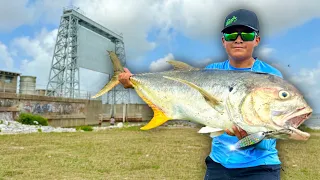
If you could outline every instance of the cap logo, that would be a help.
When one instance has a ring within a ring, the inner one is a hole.
[[[230,18],[226,21],[225,26],[229,26],[228,25],[237,21],[237,17],[235,16],[233,16],[230,20]]]

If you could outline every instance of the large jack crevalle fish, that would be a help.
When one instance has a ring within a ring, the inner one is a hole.
[[[173,60],[168,62],[175,68],[172,70],[163,72],[151,73],[134,74],[130,79],[136,92],[154,111],[154,116],[148,124],[140,129],[147,130],[157,127],[170,120],[176,119],[187,120],[201,124],[205,126],[199,130],[199,133],[210,133],[212,137],[217,136],[224,133],[227,128],[232,132],[232,127],[234,124],[242,128],[249,134],[255,135],[252,140],[257,140],[257,135],[263,135],[261,139],[265,138],[291,139],[298,140],[307,140],[311,135],[298,129],[301,124],[311,116],[312,112],[311,108],[304,99],[301,93],[291,84],[282,78],[269,74],[265,73],[224,70],[211,70],[199,69],[182,62]],[[118,77],[119,73],[124,72],[123,68],[118,58],[114,52],[108,51],[114,68],[114,75],[110,82],[105,85],[93,98],[98,97],[106,93],[119,84]]]

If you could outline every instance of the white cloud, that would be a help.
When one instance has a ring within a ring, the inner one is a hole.
[[[17,0],[13,2],[11,1],[1,1],[0,4],[0,31],[9,31],[23,24],[29,24],[33,22],[35,9],[32,7],[26,7],[28,0]]]
[[[297,73],[292,77],[291,76],[291,80],[298,84],[303,83],[306,87],[310,88],[310,86],[314,86],[318,85],[320,88],[320,81],[319,83],[320,75],[320,60],[317,67],[310,69],[303,68]]]
[[[54,46],[57,33],[57,29],[48,32],[46,29],[42,29],[42,31],[33,38],[27,37],[25,36],[14,39],[12,43],[12,47],[20,54],[24,54],[27,58],[22,60],[20,63],[20,68],[22,75],[28,75],[37,77],[37,87],[45,88],[48,81],[49,73],[52,59],[53,51]]]
[[[156,72],[168,70],[172,68],[172,66],[166,61],[170,60],[174,60],[174,57],[172,53],[170,53],[163,58],[157,59],[159,60],[153,61],[151,62],[150,67],[149,66],[151,72]]]
[[[180,0],[152,1],[146,0],[132,1],[120,0],[116,1],[110,0],[96,0],[92,1],[86,0],[74,0],[75,6],[79,7],[92,19],[111,29],[123,33],[126,47],[127,60],[138,60],[148,51],[152,50],[157,46],[158,38],[163,40],[170,41],[177,31],[184,34],[188,37],[200,40],[206,40],[216,36],[220,32],[225,16],[234,9],[241,8],[246,8],[254,10],[259,16],[262,28],[262,34],[269,34],[292,27],[299,25],[315,17],[319,17],[320,13],[317,8],[320,4],[320,1],[312,0],[307,3],[303,3],[297,0],[285,0],[280,2],[275,0],[265,1],[261,0],[253,1],[243,0],[235,1],[231,0],[225,1],[220,1],[204,0],[200,2],[196,2],[192,0]],[[159,33],[155,40],[148,40],[148,33],[155,28]],[[283,15],[283,9],[287,11]]]
[[[192,65],[190,62],[189,64],[194,67],[203,68],[208,65],[214,62],[213,61],[211,58],[206,58],[202,60],[197,60],[193,61]]]
[[[257,52],[258,56],[258,57],[267,58],[275,51],[274,49],[269,47],[263,46],[261,47],[259,47]]]
[[[61,16],[63,12],[62,13],[63,8],[67,7],[71,2],[73,0],[53,0],[55,1],[47,0],[44,0],[40,1],[35,1],[35,3],[33,5],[36,10],[36,17],[34,20],[34,22],[39,21],[43,23],[56,24],[58,25],[60,21],[60,16]]]
[[[277,62],[269,62],[270,65],[279,70],[284,78],[286,79],[286,75],[285,77],[286,74],[285,74],[287,70],[288,69],[284,69],[286,68],[281,64]]]
[[[156,8],[152,15],[156,18],[154,23],[163,30],[167,30],[172,27],[177,31],[181,32],[190,37],[198,39],[206,39],[211,37],[215,34],[219,33],[222,27],[225,16],[233,10],[240,8],[247,8],[255,11],[259,17],[262,29],[262,34],[268,34],[299,25],[315,17],[319,17],[320,13],[318,9],[320,2],[316,0],[312,0],[307,3],[301,3],[301,1],[295,0],[286,0],[282,1],[270,0],[271,1],[258,0],[254,1],[244,0],[235,1],[231,0],[220,1],[204,0],[200,3],[192,0],[172,0],[170,1],[155,1],[154,3]],[[285,8],[286,13],[282,14]]]
[[[202,60],[198,60],[192,61],[192,63],[187,62],[182,60],[176,60],[171,52],[164,57],[154,61],[152,61],[149,67],[150,71],[153,72],[159,72],[168,70],[174,68],[166,61],[171,60],[181,61],[194,67],[202,68],[206,66],[211,63],[212,63],[212,59],[208,58],[206,58]]]
[[[13,1],[0,1],[0,31],[8,32],[22,25],[32,25],[39,22],[43,23],[58,24],[62,13],[62,7],[67,6],[70,0],[57,0],[53,1],[47,0],[31,2],[27,0],[15,0],[13,4]]]
[[[12,70],[13,66],[13,60],[11,55],[8,51],[8,49],[6,45],[0,42],[0,68],[6,69],[8,70]],[[5,66],[1,65],[4,64]]]
[[[311,105],[314,108],[315,112],[320,112],[320,108],[319,104],[320,100],[320,80],[319,82],[320,76],[320,61],[318,61],[318,65],[313,68],[302,68],[299,72],[295,73],[293,73],[293,76],[288,80],[291,82],[299,89],[306,99]]]
[[[146,52],[154,49],[157,45],[160,37],[163,40],[170,41],[176,32],[180,32],[191,38],[206,40],[216,36],[220,31],[226,14],[232,10],[238,8],[246,8],[254,10],[259,16],[262,28],[262,34],[268,34],[299,25],[313,18],[320,16],[318,9],[320,5],[320,1],[315,0],[311,0],[306,3],[296,0],[286,0],[280,1],[272,0],[268,1],[260,0],[253,1],[245,0],[234,1],[230,0],[221,1],[203,0],[199,3],[192,0],[168,0],[162,1],[158,0],[154,1],[146,0],[133,1],[121,0],[116,1],[112,0],[65,0],[49,1],[49,0],[30,2],[26,0],[18,0],[13,3],[7,3],[3,1],[0,4],[0,30],[10,30],[24,24],[31,24],[37,22],[58,24],[62,13],[62,8],[72,3],[83,11],[89,17],[114,31],[120,32],[124,34],[124,38],[127,58],[129,60],[136,60],[141,59]],[[148,39],[148,33],[155,29],[159,34],[152,40]],[[282,13],[285,8],[286,13]]]
[[[170,2],[169,6],[177,5],[177,8],[163,8],[169,11],[172,10],[175,12],[165,13],[167,19],[171,19],[171,25],[178,30],[183,32],[187,35],[196,38],[200,38],[204,39],[209,37],[217,32],[221,30],[225,16],[233,10],[240,8],[247,8],[256,12],[259,18],[262,30],[262,34],[271,34],[275,32],[299,25],[313,18],[320,16],[320,12],[318,9],[320,2],[316,0],[311,0],[307,3],[303,3],[298,0],[285,0],[281,1],[273,0],[268,1],[262,0],[257,0],[253,1],[245,0],[234,1],[234,0],[217,1],[205,0],[201,3],[190,0],[184,1],[176,1],[176,4]],[[173,16],[179,18],[172,18]],[[284,9],[286,13],[283,13]]]

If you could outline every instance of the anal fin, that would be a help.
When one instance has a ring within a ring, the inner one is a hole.
[[[137,88],[136,89],[137,94],[141,97],[143,101],[145,101],[148,105],[153,111],[154,113],[154,117],[150,120],[148,124],[140,128],[142,130],[149,130],[157,127],[163,124],[172,118],[167,117],[167,115],[159,108],[152,102],[147,98],[146,98],[140,90],[141,89]]]
[[[160,110],[156,108],[152,108],[154,112],[154,116],[148,124],[140,128],[142,130],[147,130],[152,129],[161,125],[168,121],[171,118],[169,118]]]

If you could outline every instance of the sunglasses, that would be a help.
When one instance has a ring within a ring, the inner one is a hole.
[[[254,40],[256,36],[256,32],[234,32],[232,33],[224,33],[224,39],[227,41],[235,41],[240,34],[241,39],[244,41],[252,41]]]

